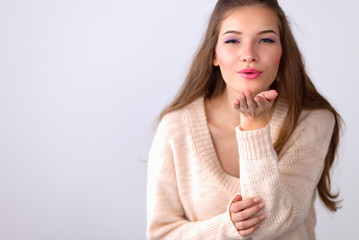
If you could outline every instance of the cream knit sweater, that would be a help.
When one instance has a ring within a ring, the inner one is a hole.
[[[207,124],[203,98],[200,98],[182,109],[172,112],[163,117],[157,129],[149,155],[147,193],[147,235],[149,239],[172,239],[176,240],[199,239],[211,240],[230,239],[242,239],[265,240],[276,239],[297,240],[315,239],[314,229],[316,222],[314,206],[315,190],[323,169],[325,156],[327,152],[334,124],[334,116],[327,110],[303,111],[297,127],[278,157],[271,143],[275,141],[287,111],[287,105],[279,100],[269,124],[264,128],[252,131],[240,131],[238,127],[235,129],[237,138],[239,154],[240,179],[229,175],[223,170],[217,157]],[[248,238],[244,238],[239,235],[231,221],[227,207],[236,193],[241,193],[244,199],[256,196],[260,197],[265,204],[264,213],[268,216],[261,224],[258,230]]]

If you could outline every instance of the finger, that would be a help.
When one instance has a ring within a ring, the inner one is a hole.
[[[263,213],[262,215],[249,219],[245,221],[237,222],[235,225],[236,229],[239,230],[244,230],[253,227],[257,225],[264,220],[266,216]]]
[[[242,198],[241,194],[236,194],[235,197],[234,197],[232,202],[234,203],[242,200]]]
[[[253,94],[251,92],[247,91],[246,90],[245,94],[247,102],[248,107],[251,109],[256,109],[257,107],[257,105],[253,98]]]
[[[263,96],[268,100],[268,101],[273,102],[276,97],[278,96],[278,92],[275,90],[271,90],[264,92]]]
[[[236,194],[233,198],[231,203],[230,204],[230,209],[231,209],[233,204],[237,202],[242,200],[242,198],[241,194]],[[232,213],[230,210],[231,214],[232,216]]]
[[[242,200],[242,198],[241,194],[237,194],[233,197],[232,201],[230,205],[230,209],[231,209],[232,205],[237,202]],[[232,215],[232,213],[230,210],[231,213]]]
[[[258,198],[251,198],[244,200],[234,203],[230,206],[230,210],[232,213],[236,213],[253,206],[258,204],[260,203],[260,199]]]
[[[261,203],[246,209],[239,212],[235,213],[232,214],[232,219],[234,222],[238,222],[243,221],[250,218],[254,216],[260,211],[264,208],[264,203]]]
[[[239,99],[240,101],[240,110],[244,110],[248,109],[248,107],[246,97],[242,92]]]
[[[272,104],[266,99],[263,97],[258,95],[254,97],[254,101],[256,101],[258,108],[260,111],[264,111],[270,108]]]
[[[258,229],[259,225],[255,225],[257,226],[254,226],[250,228],[243,230],[238,231],[239,235],[243,237],[246,237],[250,235]]]
[[[232,103],[232,104],[234,108],[234,109],[239,110],[240,110],[240,104],[239,106],[240,102],[239,99],[235,99]]]

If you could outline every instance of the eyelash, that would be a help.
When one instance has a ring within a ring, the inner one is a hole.
[[[272,39],[268,38],[263,38],[265,39],[261,39],[260,42],[267,43],[272,43],[276,42]]]
[[[268,38],[263,38],[262,40],[261,38],[259,42],[266,43],[272,43],[276,42],[272,39]],[[238,40],[234,39],[230,39],[228,40],[227,41],[226,39],[225,44],[235,44],[240,43]]]
[[[226,44],[231,44],[240,43],[238,40],[234,39],[228,39],[230,40],[226,40],[225,43]]]

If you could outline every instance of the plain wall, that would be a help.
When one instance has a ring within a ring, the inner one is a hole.
[[[0,0],[0,239],[11,240],[145,239],[146,215],[145,211],[146,159],[155,127],[155,120],[161,110],[172,98],[184,79],[192,58],[201,40],[210,14],[216,1],[201,0],[193,1],[166,0],[158,1],[76,0],[50,1]],[[346,130],[341,143],[338,162],[333,178],[334,189],[340,189],[344,207],[335,214],[330,214],[317,202],[318,224],[316,230],[318,239],[355,239],[359,234],[357,223],[359,193],[358,154],[358,103],[357,90],[359,78],[358,16],[357,11],[359,5],[357,1],[293,0],[280,0],[292,24],[293,30],[306,61],[308,72],[319,90],[334,105],[345,120]]]

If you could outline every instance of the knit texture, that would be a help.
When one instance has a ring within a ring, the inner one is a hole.
[[[314,206],[315,191],[324,166],[324,159],[327,152],[334,125],[334,116],[327,110],[303,111],[299,119],[299,123],[278,157],[272,143],[277,137],[287,111],[287,106],[283,101],[279,100],[269,124],[264,128],[252,131],[241,131],[237,126],[235,130],[238,144],[239,159],[239,179],[227,174],[220,165],[208,127],[205,113],[203,96],[192,103],[181,109],[168,114],[163,117],[157,129],[149,154],[147,192],[147,239],[204,239],[208,240],[233,239],[249,239],[256,240],[285,239],[296,240],[315,239],[314,229],[316,221]],[[258,229],[249,237],[245,238],[240,236],[231,221],[228,209],[230,203],[236,193],[241,193],[244,199],[255,196],[260,197],[265,204],[263,211],[267,216]]]

